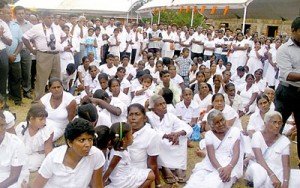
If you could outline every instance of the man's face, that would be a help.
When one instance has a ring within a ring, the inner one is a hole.
[[[44,18],[44,22],[47,27],[51,27],[52,23],[54,22],[54,18],[53,15],[49,15],[45,17]]]
[[[3,9],[3,13],[2,17],[5,22],[10,22],[12,19],[12,12],[10,8],[5,8]]]
[[[109,23],[110,21],[110,25],[114,25],[115,20],[114,19],[110,19]]]
[[[297,30],[293,29],[292,30],[292,35],[297,42],[300,42],[300,29]]]
[[[17,10],[15,14],[17,21],[22,22],[24,21],[25,13],[25,11],[23,10]]]

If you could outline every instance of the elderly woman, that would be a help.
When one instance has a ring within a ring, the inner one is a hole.
[[[297,177],[292,178],[294,170],[290,176],[290,164],[289,160],[290,150],[290,142],[288,138],[280,134],[280,130],[282,126],[282,117],[280,113],[276,111],[270,111],[264,115],[264,121],[265,127],[262,131],[258,131],[253,134],[251,143],[253,152],[255,156],[255,161],[250,161],[248,168],[247,168],[245,176],[248,181],[252,181],[255,187],[285,187],[283,188],[291,187],[295,187],[295,182],[289,182],[292,181],[296,181]]]
[[[264,95],[259,95],[256,100],[256,104],[257,104],[259,110],[252,114],[250,116],[249,122],[247,128],[247,129],[248,134],[251,138],[255,131],[260,131],[264,129],[264,121],[263,121],[265,114],[269,111],[270,107],[270,101],[268,97],[269,96],[262,94]]]
[[[89,121],[79,118],[77,118],[68,124],[65,131],[65,138],[67,144],[54,149],[51,153],[49,153],[43,162],[36,180],[31,188],[56,188],[77,187],[88,188],[86,187],[97,188],[103,188],[102,177],[102,171],[105,160],[103,153],[93,145],[95,130]]]
[[[40,99],[40,103],[44,105],[47,112],[48,112],[48,116],[46,120],[46,122],[47,126],[51,126],[51,127],[54,132],[53,141],[55,141],[60,138],[63,134],[67,125],[75,116],[76,106],[76,102],[73,95],[67,92],[63,91],[63,87],[62,82],[59,78],[51,78],[49,82],[49,89],[50,93],[48,93],[45,95]]]
[[[21,140],[15,135],[7,132],[6,131],[7,124],[3,112],[0,112],[0,169],[0,187],[11,188],[19,188],[24,178],[27,182],[29,178],[29,172],[27,166],[27,158],[25,152],[25,147]]]
[[[254,77],[252,74],[248,74],[246,77],[246,83],[245,83],[238,88],[237,94],[238,94],[242,97],[244,110],[243,109],[244,114],[248,114],[254,112],[255,110],[255,102],[254,102],[258,94],[259,90],[255,84],[254,83]]]
[[[207,150],[207,155],[201,162],[197,164],[193,170],[192,174],[185,187],[185,188],[206,187],[231,187],[235,182],[239,178],[243,175],[243,166],[242,159],[243,153],[240,148],[240,142],[241,134],[240,129],[234,127],[230,127],[226,125],[226,121],[221,111],[215,110],[208,114],[208,123],[212,129],[206,133],[205,143]]]
[[[148,118],[147,117],[145,108],[140,104],[136,103],[128,106],[128,111],[127,122],[131,125],[134,139],[134,142],[128,148],[132,164],[133,167],[145,169],[150,168],[154,172],[155,176],[155,182],[157,187],[161,186],[160,177],[159,175],[157,159],[160,151],[160,140],[159,136],[151,127],[147,122]]]
[[[160,145],[161,149],[158,158],[158,163],[162,168],[163,177],[167,183],[171,184],[177,182],[185,182],[185,176],[184,172],[187,167],[187,139],[192,132],[192,128],[187,124],[183,121],[176,117],[174,114],[167,112],[167,106],[165,101],[163,97],[159,95],[153,95],[150,99],[149,104],[152,111],[147,113],[148,118],[149,116],[149,121],[153,129],[159,134],[160,138]],[[175,174],[170,170],[175,169]]]
[[[194,96],[194,100],[199,106],[200,114],[202,114],[208,111],[208,108],[211,104],[212,95],[210,94],[208,84],[205,82],[201,82],[199,86],[199,93],[195,95]]]

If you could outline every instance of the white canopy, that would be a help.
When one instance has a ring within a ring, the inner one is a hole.
[[[58,5],[62,3],[65,0],[19,0],[13,5],[16,6],[22,6],[26,8],[30,8],[39,10],[52,9],[56,9]]]

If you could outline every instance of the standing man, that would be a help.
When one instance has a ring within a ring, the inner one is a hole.
[[[5,99],[5,104],[6,102],[6,91],[7,87],[8,69],[8,57],[6,51],[6,45],[9,46],[12,44],[12,35],[8,26],[1,18],[0,21],[0,76],[0,93]],[[0,10],[1,16],[4,7],[4,3],[2,2],[0,2]]]
[[[191,59],[194,59],[194,57],[202,57],[203,59],[204,43],[205,37],[202,33],[202,29],[199,25],[197,28],[197,32],[196,32],[192,35],[192,39],[191,43],[192,41],[191,52]]]
[[[280,83],[276,91],[275,98],[275,104],[276,110],[282,114],[282,124],[284,125],[291,114],[294,113],[294,116],[298,131],[297,134],[298,159],[300,159],[300,110],[299,106],[300,102],[300,17],[296,17],[292,23],[291,28],[291,38],[278,49],[276,57],[277,59],[277,64],[279,68],[280,75],[279,77]]]
[[[36,55],[36,59],[37,63],[36,66],[37,72],[36,77],[35,92],[34,90],[35,97],[33,103],[37,103],[41,97],[45,94],[45,87],[49,78],[56,77],[60,77],[61,70],[60,69],[60,57],[59,52],[63,50],[61,42],[65,39],[66,35],[59,27],[53,26],[53,14],[49,12],[44,12],[42,16],[43,22],[39,24],[35,25],[29,30],[23,34],[23,43],[29,50],[32,54]],[[33,49],[29,41],[35,41],[37,51]]]
[[[20,50],[21,60],[21,67],[22,83],[23,93],[23,97],[27,98],[32,99],[31,92],[30,94],[31,86],[31,76],[32,58],[30,52],[25,46],[24,44],[23,47],[21,51]],[[24,33],[32,28],[33,25],[29,22],[30,21],[25,20],[25,8],[21,6],[16,6],[14,9],[14,13],[16,17],[16,22],[20,27],[22,31],[22,33]]]
[[[3,21],[5,21],[9,27],[12,34],[12,42],[11,46],[7,46],[6,50],[7,52],[9,63],[9,68],[8,87],[10,97],[14,100],[15,105],[21,105],[22,101],[21,90],[21,84],[22,76],[21,78],[20,52],[22,48],[23,45],[22,40],[22,32],[19,26],[16,22],[12,21],[12,13],[11,8],[7,5],[6,5],[3,10]]]
[[[149,36],[149,41],[148,52],[150,52],[154,54],[157,54],[155,53],[160,52],[160,46],[162,38],[162,34],[160,30],[158,30],[158,27],[156,23],[154,23],[152,27],[152,31],[150,31]]]

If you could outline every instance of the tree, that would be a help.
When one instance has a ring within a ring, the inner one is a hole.
[[[169,10],[161,11],[160,16],[160,23],[171,24],[175,24],[179,26],[187,26],[189,27],[191,23],[192,9],[187,13],[186,14],[186,10],[184,10],[181,12],[178,10]],[[195,14],[194,12],[193,27],[196,27],[202,24],[203,27],[205,24],[203,20],[204,18],[202,15],[197,12]],[[159,12],[157,11],[156,11],[153,17],[153,22],[157,23],[158,21]],[[152,19],[150,18],[145,18],[144,21],[149,21]]]

